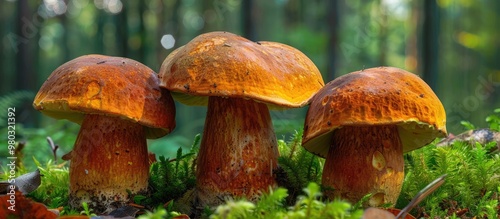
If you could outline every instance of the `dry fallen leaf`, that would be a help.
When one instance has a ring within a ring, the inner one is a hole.
[[[62,216],[57,219],[90,219],[90,217],[89,216],[77,215],[65,215],[67,216]]]
[[[39,169],[36,169],[38,170],[28,173],[24,174],[15,178],[14,179],[12,183],[6,182],[0,182],[0,194],[4,194],[8,193],[11,189],[10,188],[11,184],[15,186],[15,190],[22,192],[22,194],[27,194],[35,190],[40,186],[41,182],[41,175]]]
[[[135,218],[136,214],[141,210],[133,206],[127,205],[124,206],[117,209],[116,209],[109,213],[109,216],[114,216],[112,217],[120,218],[128,216]]]
[[[17,191],[16,190],[15,194],[10,195],[6,195],[0,196],[0,215],[5,216],[8,218],[37,218],[50,219],[55,218],[59,216],[53,212],[49,211],[46,206],[40,203],[35,202],[30,199],[26,198],[21,192]]]

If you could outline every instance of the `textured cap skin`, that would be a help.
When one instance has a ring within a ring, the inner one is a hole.
[[[127,58],[98,55],[86,55],[74,59],[62,65],[55,70],[44,83],[36,96],[33,104],[34,108],[49,116],[59,119],[66,119],[81,124],[84,114],[97,114],[113,116],[117,116],[137,122],[147,127],[146,134],[148,138],[158,138],[171,132],[175,126],[175,106],[169,91],[160,88],[157,74],[146,66],[136,61]]]
[[[388,67],[377,67],[351,73],[342,76],[326,84],[312,99],[310,107],[306,116],[303,139],[303,146],[309,151],[322,157],[326,157],[331,141],[332,132],[336,129],[347,126],[388,125],[392,124],[397,125],[403,148],[404,153],[421,147],[429,143],[437,137],[446,137],[446,114],[443,106],[438,98],[428,85],[416,75],[398,68]]]
[[[210,32],[197,37],[185,45],[172,52],[164,61],[159,72],[161,86],[171,91],[174,98],[182,103],[190,105],[207,105],[207,96],[219,96],[251,99],[266,103],[271,108],[278,108],[301,107],[308,104],[310,99],[324,84],[321,74],[312,61],[301,52],[294,48],[280,43],[270,42],[253,42],[234,34],[226,32]]]

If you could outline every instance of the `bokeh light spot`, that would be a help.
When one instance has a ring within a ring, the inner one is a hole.
[[[163,37],[161,39],[161,45],[166,49],[170,49],[174,47],[175,43],[175,38],[170,34],[165,34],[167,35],[163,35]]]

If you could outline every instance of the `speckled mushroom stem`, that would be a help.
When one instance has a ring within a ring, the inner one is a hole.
[[[148,156],[146,140],[143,126],[117,117],[109,117],[97,115],[86,115],[82,123],[80,131],[71,154],[70,173],[70,195],[69,202],[72,207],[77,208],[81,208],[81,203],[85,201],[93,208],[95,212],[105,212],[110,210],[110,204],[114,202],[125,202],[130,200],[126,190],[130,190],[132,194],[144,193],[147,189],[149,172]]]
[[[368,201],[368,205],[373,206],[378,206],[384,203],[390,203],[395,204],[400,192],[404,176],[404,170],[403,147],[396,126],[372,126],[368,127],[354,126],[345,126],[333,133],[332,142],[327,156],[322,178],[322,182],[323,186],[333,188],[333,190],[326,188],[325,195],[331,199],[335,197],[340,197],[353,203],[357,202],[364,196],[371,192],[372,196]]]
[[[210,97],[204,131],[197,162],[197,194],[201,205],[215,206],[222,203],[226,197],[237,197],[244,196],[249,200],[255,201],[261,193],[268,192],[269,188],[277,185],[273,175],[273,169],[277,167],[277,160],[278,154],[276,137],[274,132],[268,107],[264,104],[249,100],[233,98]]]

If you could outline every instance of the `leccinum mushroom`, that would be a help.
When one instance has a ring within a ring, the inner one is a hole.
[[[146,66],[131,59],[98,55],[87,55],[72,60],[57,68],[43,84],[34,100],[34,108],[49,116],[59,119],[67,119],[81,125],[73,150],[69,155],[71,160],[70,167],[70,206],[80,208],[82,202],[86,202],[97,212],[109,211],[111,202],[128,202],[127,189],[133,194],[142,193],[147,191],[149,171],[148,156],[146,138],[157,138],[168,134],[175,126],[174,116],[175,112],[173,100],[169,92],[160,88],[157,74]]]
[[[199,204],[212,206],[222,203],[226,197],[244,196],[251,200],[257,199],[262,192],[267,192],[270,187],[277,186],[272,170],[276,168],[278,155],[276,138],[272,125],[269,108],[280,108],[301,107],[307,104],[314,93],[324,85],[321,75],[315,65],[301,52],[287,45],[271,42],[253,42],[239,36],[225,32],[213,32],[198,36],[184,46],[171,53],[164,61],[159,73],[162,86],[170,90],[174,99],[189,105],[208,105],[208,109],[203,136],[197,161],[197,183],[196,188]]]
[[[355,72],[340,77],[325,85],[313,98],[306,117],[303,139],[303,146],[309,151],[322,157],[326,157],[322,180],[323,186],[334,188],[324,193],[330,198],[341,197],[352,202],[356,202],[369,193],[373,194],[368,205],[378,206],[384,203],[395,203],[399,195],[404,175],[404,166],[403,153],[419,148],[429,143],[437,137],[446,137],[446,117],[444,108],[438,98],[427,84],[417,76],[413,74],[400,69],[389,67],[378,67]]]

